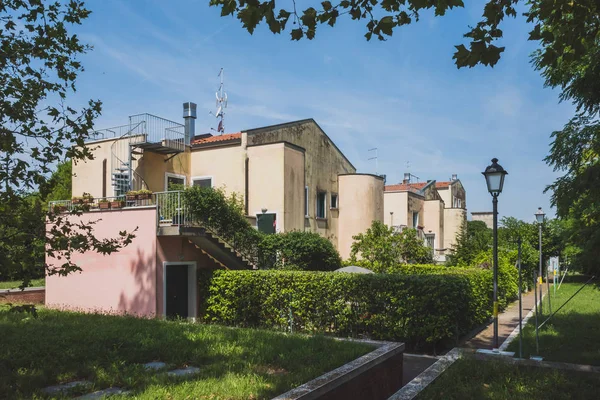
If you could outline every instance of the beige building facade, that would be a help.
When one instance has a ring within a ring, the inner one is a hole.
[[[122,196],[129,190],[147,189],[156,193],[193,185],[223,188],[228,195],[234,193],[243,200],[247,217],[257,229],[268,233],[301,230],[316,232],[330,240],[345,260],[349,257],[353,236],[366,231],[374,220],[382,221],[400,231],[406,227],[416,228],[423,239],[434,251],[436,258],[442,260],[452,245],[466,215],[466,197],[464,188],[458,179],[445,182],[412,183],[409,176],[402,184],[385,186],[382,176],[357,173],[353,165],[312,118],[222,135],[194,134],[195,105],[187,102],[184,106],[184,125],[147,114],[132,116],[128,125],[96,132],[94,139],[88,143],[94,154],[94,159],[73,164],[73,196],[88,193],[97,198]]]
[[[451,181],[439,182],[432,180],[425,182],[411,182],[411,174],[405,174],[405,178],[401,184],[385,186],[384,197],[384,222],[389,226],[394,227],[396,231],[401,231],[406,228],[415,228],[418,234],[432,250],[436,261],[443,262],[454,244],[457,236],[466,217],[466,193],[462,184],[455,175]]]

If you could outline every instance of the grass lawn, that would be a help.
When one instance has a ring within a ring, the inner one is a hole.
[[[9,289],[18,288],[22,281],[0,281],[0,289]],[[43,278],[39,278],[41,279],[37,279],[31,280],[30,285],[32,287],[44,287],[45,285],[45,279]]]
[[[600,290],[593,282],[588,285],[547,323],[539,332],[540,355],[547,361],[557,361],[600,366]],[[557,310],[559,306],[565,303],[584,283],[563,283],[556,295],[551,297],[552,309]],[[527,358],[531,355],[535,355],[535,319],[531,318],[523,333],[523,355]],[[518,338],[514,339],[508,350],[518,352]],[[547,312],[547,300],[544,298],[544,311]],[[542,318],[540,323],[546,318]]]
[[[418,400],[435,399],[490,399],[507,400],[522,399],[526,400],[537,399],[597,399],[600,391],[600,374],[558,370],[546,368],[517,366],[497,361],[482,361],[463,357],[452,365],[417,397]]]
[[[261,330],[237,329],[183,322],[62,312],[40,309],[38,318],[8,312],[8,308],[0,306],[0,398],[43,398],[40,389],[49,385],[84,379],[94,382],[94,387],[80,394],[113,386],[130,389],[137,399],[186,399],[190,398],[223,399],[262,399],[271,398],[373,350],[373,347],[363,344],[337,341],[326,337],[290,335]],[[141,364],[159,360],[168,364],[168,369],[189,366],[200,367],[201,373],[193,378],[174,378],[144,370]]]

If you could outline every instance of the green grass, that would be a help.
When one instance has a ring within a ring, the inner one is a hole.
[[[0,289],[10,289],[17,288],[21,285],[22,281],[0,281]],[[34,279],[30,281],[30,285],[28,286],[35,287],[44,287],[45,285],[45,281],[44,277],[39,279]]]
[[[271,398],[373,350],[371,346],[357,343],[343,342],[320,336],[285,335],[281,333],[259,330],[229,328],[183,322],[62,312],[40,309],[38,319],[26,315],[9,313],[7,307],[0,307],[0,398],[44,398],[39,389],[50,385],[82,379],[93,381],[95,387],[82,393],[114,386],[131,389],[136,398],[145,399],[169,398],[252,399]],[[189,365],[201,368],[201,373],[192,379],[176,379],[144,370],[141,364],[152,361],[164,361],[170,369]]]
[[[587,286],[550,320],[539,332],[540,355],[547,361],[557,361],[600,366],[600,290],[592,282]],[[557,310],[559,306],[565,303],[584,283],[580,282],[563,283],[556,296],[551,295],[552,310]],[[535,319],[532,317],[523,332],[523,356],[527,358],[531,355],[535,355]],[[518,352],[518,339],[516,337],[507,350]],[[546,297],[544,303],[544,310],[547,315],[548,303]],[[547,318],[543,317],[539,322],[540,323]]]
[[[484,361],[467,358],[462,358],[452,365],[417,397],[418,400],[437,399],[449,400],[454,399],[487,399],[510,400],[555,399],[597,399],[600,391],[600,379],[598,374],[559,370],[546,368],[518,366],[512,365],[498,361]]]

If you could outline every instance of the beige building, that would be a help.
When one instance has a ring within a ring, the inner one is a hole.
[[[244,201],[246,214],[259,230],[266,232],[279,232],[295,230],[310,230],[328,238],[340,251],[343,258],[348,258],[353,235],[365,231],[374,219],[383,220],[383,177],[355,173],[356,169],[314,120],[309,119],[215,136],[210,134],[194,135],[195,104],[187,102],[184,106],[185,125],[146,114],[131,117],[128,125],[97,132],[94,141],[89,143],[94,152],[94,159],[73,165],[73,196],[89,193],[95,197],[123,196],[128,190],[148,189],[154,192],[162,192],[174,188],[172,184],[224,187],[227,193],[237,193]]]
[[[394,227],[397,231],[401,231],[405,228],[414,228],[432,250],[437,261],[443,261],[455,242],[458,233],[466,216],[466,193],[460,180],[454,175],[451,181],[439,182],[432,180],[425,182],[411,182],[411,174],[405,174],[403,182],[399,184],[385,186],[384,199],[384,222],[389,226]]]
[[[484,211],[486,212],[471,212],[472,220],[475,221],[483,221],[489,229],[493,229],[493,212],[489,211]]]

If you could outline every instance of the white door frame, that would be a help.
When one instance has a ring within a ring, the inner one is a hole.
[[[195,322],[197,314],[197,261],[177,262],[164,262],[163,264],[163,310],[162,314],[163,318],[166,318],[166,287],[167,267],[179,265],[188,265],[188,320]]]
[[[186,175],[176,174],[178,173],[165,172],[164,187],[164,191],[168,191],[168,178],[171,177],[176,178],[183,179],[183,185],[186,186],[187,184],[187,179]]]

